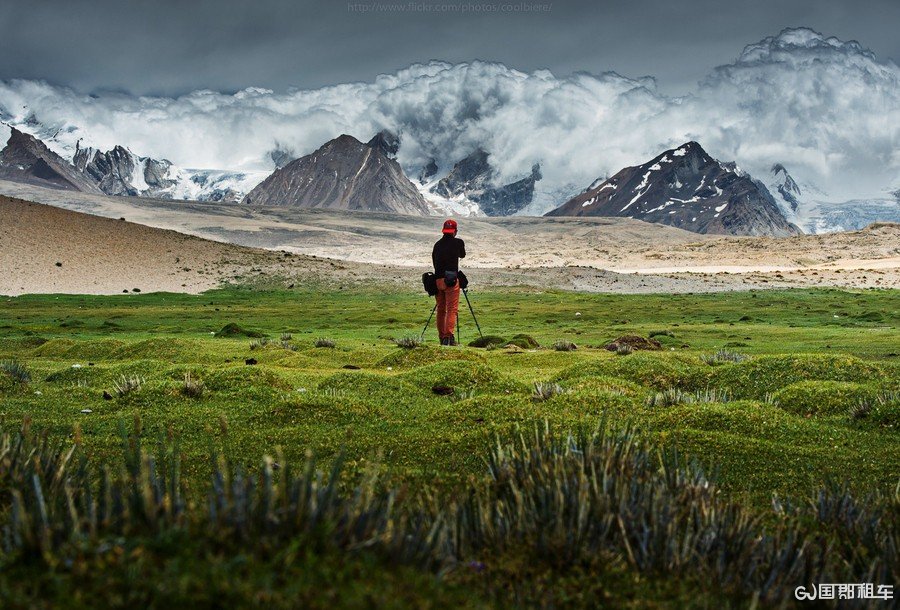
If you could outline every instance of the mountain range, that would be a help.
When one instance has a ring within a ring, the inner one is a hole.
[[[130,95],[122,92],[79,92],[39,81],[0,81],[0,121],[38,138],[64,159],[72,160],[77,147],[111,151],[118,145],[139,157],[172,162],[165,179],[176,181],[156,195],[174,198],[239,200],[276,168],[308,154],[342,133],[364,141],[385,128],[403,139],[394,158],[431,207],[452,210],[452,214],[485,213],[484,206],[526,215],[542,215],[575,195],[596,176],[608,177],[689,141],[697,141],[716,159],[732,160],[766,186],[789,220],[807,232],[846,229],[871,219],[898,220],[900,208],[894,192],[900,189],[900,121],[895,120],[900,103],[900,68],[893,60],[880,58],[857,41],[839,39],[804,28],[788,28],[739,48],[691,89],[675,97],[659,90],[651,77],[631,78],[614,72],[555,75],[543,69],[528,73],[490,62],[416,64],[371,80],[306,90],[273,91],[252,87],[232,93],[197,91],[175,97]],[[437,190],[438,183],[476,151],[486,152],[490,175],[486,188]],[[787,174],[800,190],[778,191]],[[506,194],[492,190],[524,181]],[[540,179],[531,181],[534,165],[539,165]]]
[[[344,133],[308,155],[288,162],[265,178],[240,200],[241,205],[307,207],[418,215],[445,214],[434,196],[474,202],[480,214],[508,216],[524,209],[532,200],[535,183],[541,179],[539,166],[533,166],[531,175],[506,185],[496,184],[488,153],[480,148],[455,164],[445,177],[429,182],[437,173],[432,169],[423,170],[418,186],[409,180],[395,159],[401,145],[400,137],[384,129],[364,143]],[[699,233],[746,235],[790,236],[803,232],[789,223],[766,187],[731,163],[716,161],[695,141],[667,151],[644,164],[625,168],[607,180],[598,180],[580,194],[550,212],[549,216],[622,216],[672,226]],[[106,152],[78,146],[71,164],[31,136],[14,129],[6,146],[0,153],[0,169],[8,179],[61,188],[123,196],[171,197],[185,173],[167,161],[140,157],[120,145]],[[783,174],[782,195],[792,196],[800,190],[782,168],[773,168],[776,175]],[[231,193],[218,199],[238,199]]]
[[[893,120],[900,105],[900,69],[893,61],[880,59],[856,41],[844,41],[804,28],[791,28],[748,45],[732,60],[717,67],[688,95],[672,98],[658,91],[652,78],[631,78],[610,72],[559,77],[545,71],[526,73],[488,62],[417,64],[373,81],[282,93],[252,87],[232,94],[199,91],[174,98],[100,93],[85,95],[41,81],[0,81],[0,143],[18,131],[16,150],[4,152],[1,171],[8,178],[123,195],[240,202],[276,170],[309,155],[340,134],[352,134],[362,142],[377,133],[373,146],[402,170],[388,190],[410,193],[412,210],[421,214],[422,202],[408,191],[411,183],[430,213],[458,215],[544,214],[575,197],[598,175],[608,178],[688,141],[701,142],[711,158],[736,161],[751,182],[762,184],[788,223],[810,233],[855,229],[877,220],[900,221],[900,121]],[[69,161],[87,183],[60,164]],[[42,144],[24,142],[26,134]],[[760,201],[769,200],[758,187]]]

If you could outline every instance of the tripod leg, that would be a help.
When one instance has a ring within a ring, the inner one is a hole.
[[[475,322],[480,337],[483,338],[483,334],[482,332],[473,308],[469,299],[467,292],[467,290],[463,290],[464,295],[471,313]]]
[[[424,336],[426,332],[432,318],[433,317],[437,307],[437,302],[436,302],[426,322],[420,335],[420,341],[424,340]]]

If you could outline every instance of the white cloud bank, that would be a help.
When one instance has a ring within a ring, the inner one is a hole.
[[[657,93],[652,79],[633,80],[613,73],[557,77],[546,71],[523,73],[498,64],[479,62],[454,65],[437,62],[414,66],[369,82],[279,93],[253,87],[232,95],[202,90],[178,98],[136,97],[124,94],[85,95],[41,82],[16,80],[0,83],[0,119],[23,127],[71,154],[76,142],[105,149],[121,143],[142,155],[168,159],[183,167],[247,171],[272,168],[269,152],[277,147],[303,155],[343,132],[365,140],[384,127],[402,134],[399,161],[411,177],[433,156],[444,171],[479,145],[489,152],[502,179],[526,176],[534,162],[543,166],[535,212],[550,209],[598,177],[644,161],[665,149],[695,139],[717,158],[732,160],[762,179],[774,162],[783,163],[799,182],[817,185],[832,201],[889,196],[886,191],[900,187],[900,67],[889,61],[881,61],[856,42],[843,42],[806,29],[791,29],[746,47],[735,62],[716,68],[688,98],[670,98]]]

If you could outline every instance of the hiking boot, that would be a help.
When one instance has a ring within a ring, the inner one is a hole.
[[[451,346],[457,346],[458,344],[455,338],[455,337],[456,336],[451,334],[447,339],[447,341],[446,345]]]
[[[442,346],[446,346],[450,345],[449,340],[449,338],[445,337],[444,337],[440,339],[440,345]]]

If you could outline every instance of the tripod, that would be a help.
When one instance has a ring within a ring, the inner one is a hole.
[[[468,295],[467,289],[462,290],[469,309],[477,328],[480,337],[483,338],[483,334]],[[437,304],[436,302],[420,334],[419,340],[422,341],[433,316],[437,308]],[[460,336],[459,329],[459,318],[457,315],[457,340]]]

